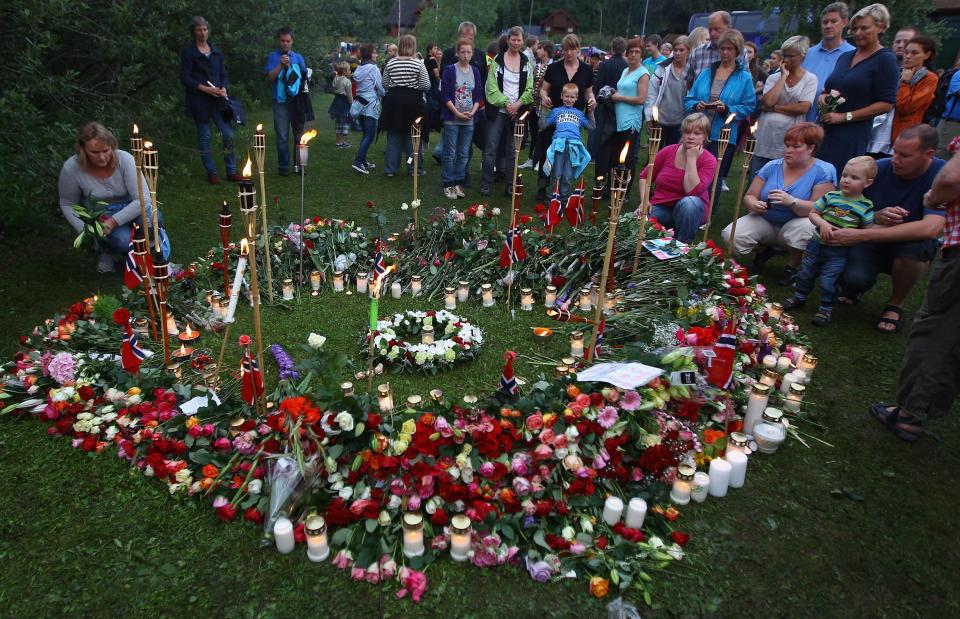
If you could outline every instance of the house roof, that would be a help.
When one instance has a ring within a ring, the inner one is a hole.
[[[560,9],[555,11],[542,20],[541,21],[541,25],[545,27],[548,26],[555,27],[559,26],[566,27],[577,27],[577,21],[564,10]]]

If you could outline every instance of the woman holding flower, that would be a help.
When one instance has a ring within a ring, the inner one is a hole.
[[[889,27],[890,13],[883,4],[870,4],[856,13],[851,22],[852,41],[856,49],[839,56],[833,73],[826,79],[824,92],[817,101],[821,109],[820,122],[824,125],[825,135],[819,158],[832,164],[836,170],[841,170],[850,158],[864,154],[867,150],[874,118],[891,111],[896,103],[900,71],[894,51],[882,46],[878,38]]]

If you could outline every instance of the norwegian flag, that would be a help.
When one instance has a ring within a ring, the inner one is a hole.
[[[599,324],[597,331],[596,339],[594,347],[593,356],[594,359],[599,359],[601,355],[601,349],[603,342],[603,336],[605,325],[605,319],[602,319]]]
[[[255,405],[257,399],[263,392],[264,387],[263,378],[257,362],[248,349],[244,354],[241,366],[242,382],[242,399],[251,406]]]
[[[584,221],[585,217],[584,209],[585,195],[584,179],[581,178],[575,190],[569,197],[565,209],[564,208],[567,221],[572,227],[576,227]]]
[[[508,351],[504,354],[505,364],[500,381],[499,390],[509,395],[513,396],[517,395],[518,387],[514,373],[513,364],[516,354],[512,351]]]
[[[125,330],[122,341],[121,348],[121,363],[124,370],[131,374],[137,374],[143,361],[146,357],[146,353],[139,345],[136,335],[128,322],[125,326]]]
[[[135,232],[131,229],[131,235],[125,260],[124,283],[128,289],[133,290],[137,288],[143,281],[143,277],[138,266],[135,252],[134,237]]]
[[[565,214],[565,207],[562,202],[559,193],[559,180],[555,184],[547,213],[546,224],[548,228],[552,228],[558,225],[563,221]]]
[[[377,281],[386,271],[386,267],[382,249],[381,241],[378,239],[376,242],[376,252],[374,262],[374,281]]]
[[[507,231],[501,252],[499,262],[499,266],[502,268],[510,267],[513,263],[519,262],[526,259],[527,255],[523,243],[519,227],[515,226]]]
[[[722,389],[728,388],[732,379],[737,346],[735,331],[735,321],[729,321],[713,348],[714,354],[710,360],[707,370],[707,379],[710,384]]]

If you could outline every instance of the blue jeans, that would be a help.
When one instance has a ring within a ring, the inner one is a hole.
[[[128,250],[131,237],[133,223],[140,225],[143,217],[137,216],[133,221],[115,228],[106,238],[109,253],[117,255],[125,255]],[[164,219],[162,212],[158,212],[158,218],[161,242],[161,252],[165,260],[170,256],[170,243],[163,226]],[[104,211],[107,215],[113,216],[127,206],[127,202],[109,204]],[[154,244],[152,222],[152,207],[147,207],[147,216],[150,227],[149,231],[151,243],[150,251],[153,251]]]
[[[551,172],[551,184],[555,186],[559,181],[559,187],[558,192],[562,204],[565,204],[570,195],[570,188],[573,175],[573,169],[570,160],[568,150],[555,152]]]
[[[304,124],[291,123],[288,102],[281,103],[273,101],[273,109],[274,127],[276,138],[278,170],[285,172],[289,170],[291,161],[289,137],[291,125],[294,133],[294,163],[299,166],[299,150],[297,146],[304,131]]]
[[[230,123],[224,120],[218,112],[214,112],[210,117],[216,125],[223,139],[224,160],[227,174],[236,174],[236,157],[234,149],[234,133]],[[198,140],[198,147],[203,165],[209,175],[216,174],[216,168],[212,154],[212,133],[209,121],[196,121]]]
[[[449,122],[443,124],[442,141],[443,149],[441,178],[444,188],[462,184],[465,178],[467,167],[469,163],[473,132],[474,128],[473,123],[467,124],[457,124]]]
[[[818,276],[821,290],[820,309],[828,312],[832,310],[833,303],[836,295],[838,282],[846,266],[850,248],[821,245],[818,238],[814,237],[809,241],[804,254],[799,272],[795,281],[795,298],[804,302],[813,288]]]
[[[413,168],[411,159],[413,152],[412,140],[408,130],[403,131],[391,130],[387,132],[387,142],[384,166],[384,172],[387,174],[395,174],[399,172],[402,163],[401,157],[405,155],[408,162],[407,167],[408,173],[412,174]],[[423,162],[422,158],[423,146],[422,139],[419,146],[420,151],[418,155],[420,159],[418,165],[419,174],[423,175]]]
[[[672,205],[666,204],[651,205],[652,214],[663,227],[674,228],[676,240],[685,243],[690,243],[696,236],[702,221],[706,206],[703,200],[695,196],[687,196]]]
[[[362,128],[363,135],[353,164],[365,165],[367,160],[366,156],[369,149],[376,137],[378,120],[373,116],[362,115],[358,117]]]

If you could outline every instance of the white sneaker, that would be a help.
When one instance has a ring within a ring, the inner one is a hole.
[[[464,189],[461,185],[455,185],[454,188],[456,192],[458,198],[465,198],[466,196]]]
[[[534,163],[532,159],[528,158],[524,163],[519,165],[518,168],[521,169],[529,169],[533,167]]]
[[[731,191],[725,180],[723,182],[722,180],[721,191],[723,192],[727,192]]]
[[[454,200],[458,198],[459,196],[457,192],[455,187],[445,187],[443,191],[446,198]]]
[[[97,265],[97,269],[98,273],[103,274],[112,273],[116,272],[116,267],[114,258],[112,254],[105,252],[99,254]]]

